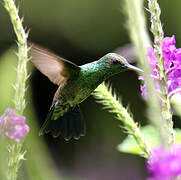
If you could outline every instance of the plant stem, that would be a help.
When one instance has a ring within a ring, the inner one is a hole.
[[[157,0],[148,0],[148,6],[151,16],[151,30],[153,34],[154,38],[154,42],[155,54],[158,60],[160,72],[159,73],[159,78],[161,93],[162,102],[161,103],[161,108],[163,121],[162,125],[164,128],[164,132],[165,140],[163,143],[163,145],[168,146],[172,145],[174,142],[174,134],[173,127],[172,114],[170,102],[168,94],[167,83],[167,78],[164,67],[164,60],[162,56],[162,47],[161,47],[164,35],[160,18],[161,11],[158,3]]]
[[[156,0],[148,0],[152,10],[149,9],[151,15],[151,19],[152,23],[151,28],[154,33],[155,48],[157,49],[157,56],[160,62],[161,69],[161,86],[162,94],[164,94],[163,98],[163,102],[160,107],[160,101],[159,96],[155,90],[155,86],[150,76],[151,70],[148,60],[147,53],[147,49],[150,44],[148,34],[146,28],[145,18],[143,10],[143,0],[125,0],[125,8],[126,14],[128,18],[128,27],[130,34],[131,39],[136,48],[136,52],[138,56],[138,60],[139,65],[143,68],[144,72],[144,77],[146,85],[147,94],[148,116],[149,120],[153,123],[158,130],[160,134],[162,144],[166,146],[173,143],[174,139],[173,125],[171,117],[172,117],[172,113],[171,113],[169,100],[167,94],[166,76],[164,74],[164,66],[161,53],[162,53],[161,48],[161,44],[163,37],[163,32],[160,20],[160,10]],[[154,7],[153,4],[151,4],[154,3]]]
[[[163,125],[163,120],[161,114],[161,109],[159,100],[157,92],[155,90],[155,86],[150,75],[151,73],[151,68],[148,60],[147,53],[147,49],[150,45],[150,42],[146,27],[145,18],[145,16],[143,10],[143,0],[125,0],[125,12],[127,16],[128,20],[127,19],[127,24],[130,36],[132,41],[135,46],[138,59],[139,66],[144,70],[144,79],[146,84],[147,94],[147,99],[146,104],[147,102],[148,109],[147,111],[149,120],[153,123],[158,130],[159,134],[160,132],[161,141],[167,141],[164,136],[165,134],[165,128],[161,125]]]
[[[135,123],[133,119],[129,113],[128,112],[126,108],[124,108],[120,101],[117,98],[115,94],[112,94],[112,90],[107,88],[103,82],[101,85],[99,85],[95,91],[94,96],[100,101],[97,101],[103,104],[103,105],[113,113],[116,114],[117,119],[121,121],[123,124],[123,126],[122,126],[126,131],[126,132],[134,137],[139,146],[142,151],[142,156],[146,158],[147,158],[150,152],[150,148],[148,144],[146,142],[142,134],[141,133],[137,123]]]
[[[18,14],[18,10],[16,7],[14,0],[4,0],[4,6],[7,11],[8,11],[14,30],[17,37],[18,50],[17,57],[18,55],[17,76],[16,84],[14,85],[15,93],[14,98],[14,102],[15,110],[18,115],[22,115],[26,105],[25,98],[26,85],[26,81],[28,78],[27,68],[28,56],[28,50],[27,41],[28,33],[26,33],[23,27],[22,23],[22,19],[20,19]],[[8,165],[8,175],[7,175],[9,180],[16,180],[18,176],[18,171],[20,167],[21,161],[22,160],[24,160],[24,156],[25,152],[22,151],[22,142],[16,143],[18,142],[14,142],[10,144],[8,148],[9,152]]]
[[[28,56],[28,52],[27,39],[28,35],[23,28],[22,21],[23,20],[19,18],[18,14],[18,10],[15,5],[14,0],[4,0],[4,6],[8,12],[10,16],[11,21],[13,25],[14,30],[17,37],[18,43],[17,41],[18,47],[18,51],[17,56],[18,56],[17,75],[17,79],[16,83],[14,87],[15,89],[14,102],[16,113],[20,115],[22,114],[26,104],[25,101],[25,97],[24,99],[26,88],[26,81],[28,78],[27,68]]]
[[[21,160],[24,160],[24,156],[25,152],[21,152],[22,143],[14,143],[10,145],[9,144],[8,150],[9,154],[8,161],[8,180],[16,180],[18,175],[18,171],[20,167],[21,163]]]

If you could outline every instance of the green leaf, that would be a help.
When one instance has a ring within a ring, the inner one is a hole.
[[[176,144],[180,144],[181,142],[181,129],[175,129],[175,142]]]
[[[142,155],[143,152],[142,151],[138,145],[136,141],[133,136],[129,135],[128,135],[126,139],[119,145],[118,146],[118,150],[121,152],[127,153],[136,154]],[[159,142],[159,135],[155,128],[153,126],[149,125],[146,126],[139,129],[141,129],[141,133],[142,133],[147,143],[152,147],[156,146]]]
[[[142,151],[135,140],[133,136],[129,135],[128,135],[126,139],[119,145],[118,146],[118,150],[121,152],[135,154],[142,155],[143,153]],[[152,148],[159,146],[160,143],[159,142],[160,140],[158,131],[152,126],[150,125],[148,125],[141,128],[141,132],[143,135],[146,141],[150,146]],[[175,140],[176,144],[177,144],[181,143],[181,129],[175,129]]]

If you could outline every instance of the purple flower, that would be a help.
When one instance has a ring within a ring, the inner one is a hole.
[[[19,141],[25,137],[29,131],[29,126],[25,123],[26,119],[24,116],[16,116],[16,115],[13,109],[7,108],[5,112],[0,118],[0,136],[5,135],[9,137],[11,139],[13,139],[18,142]]]
[[[165,68],[165,72],[167,76],[167,86],[170,99],[174,94],[179,93],[181,93],[181,48],[177,49],[175,45],[175,37],[174,35],[171,37],[166,37],[163,39],[162,46],[162,52]],[[148,52],[149,62],[152,68],[152,72],[151,76],[155,82],[156,90],[159,91],[160,89],[158,81],[160,77],[159,78],[159,73],[160,69],[158,63],[158,61],[154,53],[154,49],[152,47],[148,47],[147,50]],[[146,89],[145,85],[141,85],[140,89],[141,89],[142,95],[145,99],[146,93]]]
[[[169,60],[175,59],[175,53],[174,51],[176,50],[175,43],[175,37],[174,35],[171,37],[166,37],[163,39],[162,46],[162,50],[163,58]]]
[[[159,148],[154,149],[149,158],[147,162],[147,168],[149,173],[151,177],[146,180],[170,180],[170,178],[175,178],[181,175],[181,146],[175,146],[170,149]]]

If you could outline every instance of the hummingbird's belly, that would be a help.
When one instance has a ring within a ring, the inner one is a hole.
[[[77,102],[80,103],[90,96],[93,90],[86,88],[82,88],[84,89],[79,90],[79,92],[75,94],[75,97],[74,102],[77,103]]]
[[[92,90],[89,88],[87,88],[80,86],[80,84],[76,86],[66,86],[60,90],[57,101],[55,105],[55,108],[53,114],[53,119],[55,119],[55,121],[58,117],[63,116],[64,113],[67,112],[71,105],[71,107],[73,107],[85,100],[91,94],[93,90]]]
[[[71,84],[70,86],[66,86],[62,91],[62,92],[60,93],[63,98],[65,98],[68,104],[70,104],[70,106],[75,106],[75,105],[80,103],[86,99],[86,98],[90,96],[94,89],[93,89],[89,87],[84,86],[81,84]]]

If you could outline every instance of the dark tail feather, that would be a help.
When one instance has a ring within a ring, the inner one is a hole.
[[[48,114],[45,122],[41,128],[39,134],[40,135],[50,132],[52,133],[53,137],[58,137],[60,134],[65,140],[69,140],[73,137],[75,139],[79,139],[80,137],[85,135],[85,124],[82,118],[80,111],[80,107],[78,105],[72,108],[70,107],[68,111],[68,112],[65,113],[64,116],[59,117],[57,120],[52,120],[53,110],[54,110],[54,106],[51,108]]]

